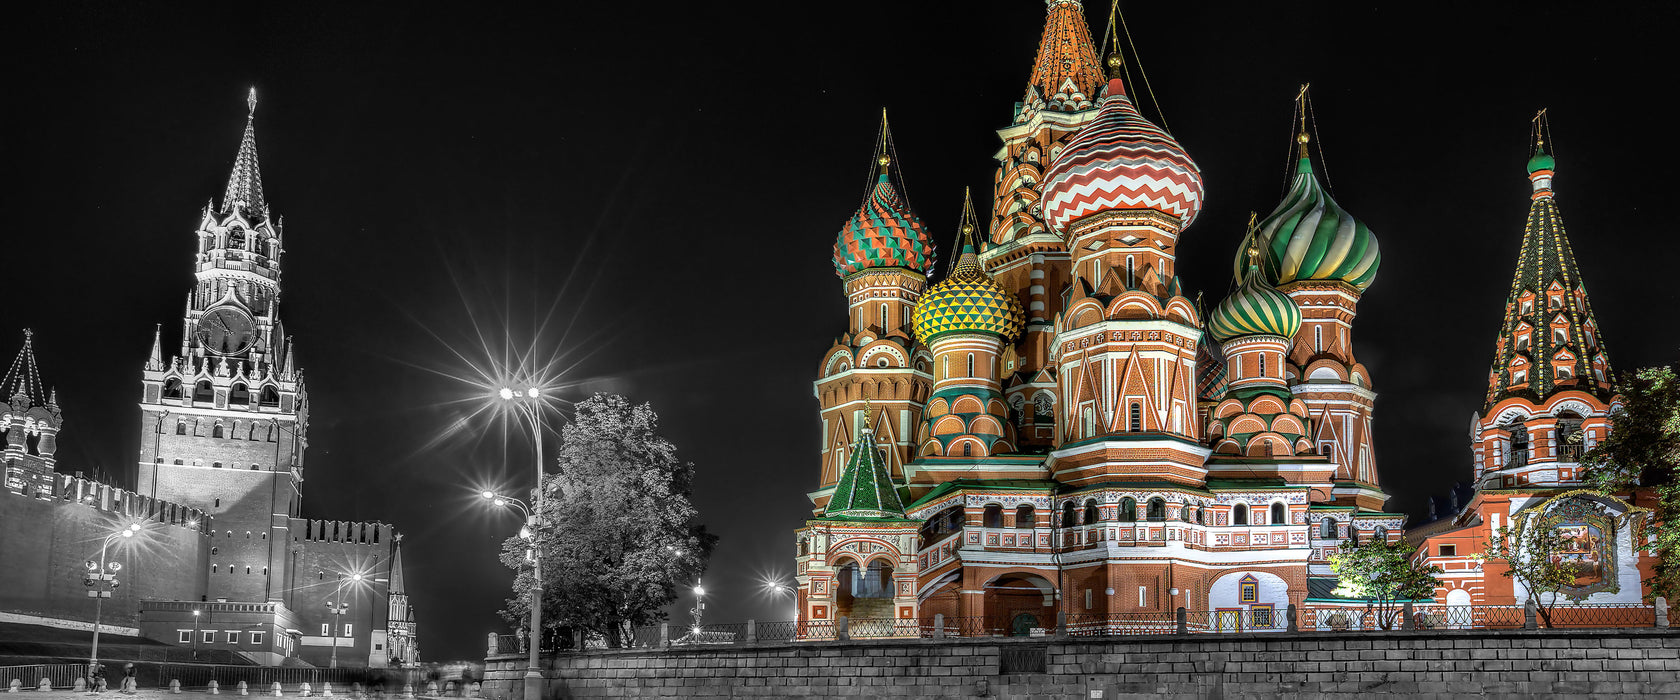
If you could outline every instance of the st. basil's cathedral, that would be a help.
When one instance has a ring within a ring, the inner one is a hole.
[[[1574,601],[1638,602],[1654,561],[1645,532],[1648,494],[1600,494],[1580,487],[1579,455],[1606,436],[1618,398],[1608,358],[1555,203],[1544,120],[1537,120],[1529,173],[1534,195],[1483,405],[1471,430],[1476,492],[1457,512],[1407,530],[1404,515],[1386,511],[1372,431],[1377,392],[1351,341],[1358,303],[1377,280],[1381,258],[1374,230],[1336,203],[1317,178],[1302,92],[1294,141],[1298,159],[1286,194],[1265,217],[1253,217],[1234,252],[1229,296],[1205,306],[1174,271],[1178,245],[1207,203],[1201,170],[1174,136],[1142,115],[1128,92],[1127,63],[1118,52],[1100,60],[1079,0],[1048,0],[1045,26],[1025,94],[1004,128],[988,218],[966,200],[949,262],[940,269],[939,240],[904,198],[890,133],[883,118],[871,193],[838,233],[832,260],[848,302],[848,327],[822,358],[814,390],[821,410],[822,456],[812,519],[796,532],[798,618],[815,630],[842,618],[872,624],[851,634],[914,635],[937,615],[981,634],[1033,634],[1067,620],[1109,620],[1197,610],[1218,627],[1276,628],[1291,604],[1305,613],[1301,626],[1359,624],[1358,616],[1333,613],[1368,606],[1343,590],[1327,561],[1344,542],[1412,540],[1421,564],[1442,567],[1434,602],[1454,606],[1520,604],[1529,596],[1494,563],[1475,559],[1492,532],[1527,525],[1558,528],[1570,541],[1577,579],[1562,592]]]

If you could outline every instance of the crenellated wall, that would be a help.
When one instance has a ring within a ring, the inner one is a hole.
[[[93,621],[95,602],[86,591],[112,591],[101,616],[103,622],[133,627],[140,599],[197,600],[205,594],[210,522],[201,511],[69,475],[56,475],[50,490],[35,487],[0,489],[0,557],[0,611],[76,621]],[[107,551],[107,561],[123,565],[116,575],[120,586],[113,590],[103,584],[85,586],[86,560],[99,560],[101,547],[106,537],[134,524],[142,525],[139,535],[115,539]]]

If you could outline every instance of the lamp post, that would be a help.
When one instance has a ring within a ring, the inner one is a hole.
[[[542,577],[540,549],[534,539],[544,499],[543,424],[539,404],[542,394],[538,387],[532,386],[519,391],[509,387],[502,387],[497,394],[501,400],[512,405],[525,420],[530,431],[535,455],[535,491],[531,505],[527,512],[527,527],[531,533],[531,559],[533,567],[532,587],[530,592],[529,653],[528,666],[524,681],[524,700],[540,700],[543,692],[543,680],[540,668],[541,613],[542,605]]]
[[[95,590],[88,593],[96,599],[96,607],[90,656],[89,670],[90,682],[96,682],[93,676],[98,667],[98,649],[100,637],[103,599],[112,595],[110,590]],[[107,566],[107,556],[109,545],[115,540],[133,538],[142,528],[136,523],[117,532],[106,536],[102,542],[99,562],[96,570],[102,581],[106,580],[110,581],[110,588],[114,589],[117,585],[114,575],[105,573]],[[120,570],[119,565],[112,570]]]
[[[197,661],[198,655],[198,649],[200,633],[200,622],[201,610],[196,608],[192,610],[194,626],[192,641],[192,658]]]
[[[337,669],[337,640],[342,628],[341,617],[348,609],[348,605],[343,603],[342,595],[346,577],[344,573],[338,573],[334,601],[326,603],[333,617],[333,623],[330,629],[331,653],[330,657],[329,668]],[[350,574],[349,579],[353,582],[358,583],[362,581],[364,577],[361,573]]]

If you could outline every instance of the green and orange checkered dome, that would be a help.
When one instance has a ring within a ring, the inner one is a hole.
[[[833,251],[833,262],[838,276],[843,278],[870,268],[899,267],[923,274],[930,272],[934,263],[936,246],[928,234],[922,221],[901,198],[891,183],[887,174],[883,172],[865,203],[846,223],[838,234]]]

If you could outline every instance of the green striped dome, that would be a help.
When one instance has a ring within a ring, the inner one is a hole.
[[[1242,284],[1213,310],[1208,319],[1207,331],[1216,340],[1222,343],[1242,336],[1269,335],[1291,338],[1299,329],[1302,322],[1301,311],[1290,298],[1269,285],[1257,267],[1250,266]]]
[[[1234,277],[1240,282],[1247,267],[1246,250],[1256,242],[1262,249],[1261,269],[1270,285],[1279,286],[1302,280],[1332,280],[1344,282],[1363,292],[1373,282],[1380,263],[1379,243],[1371,230],[1340,207],[1318,184],[1308,158],[1300,158],[1296,176],[1285,198],[1241,247],[1233,269]]]
[[[926,345],[936,337],[949,333],[992,333],[1010,341],[1019,335],[1025,324],[1025,314],[1017,298],[981,270],[972,244],[965,246],[957,264],[949,277],[936,284],[918,301],[912,316],[913,330],[918,340]]]

